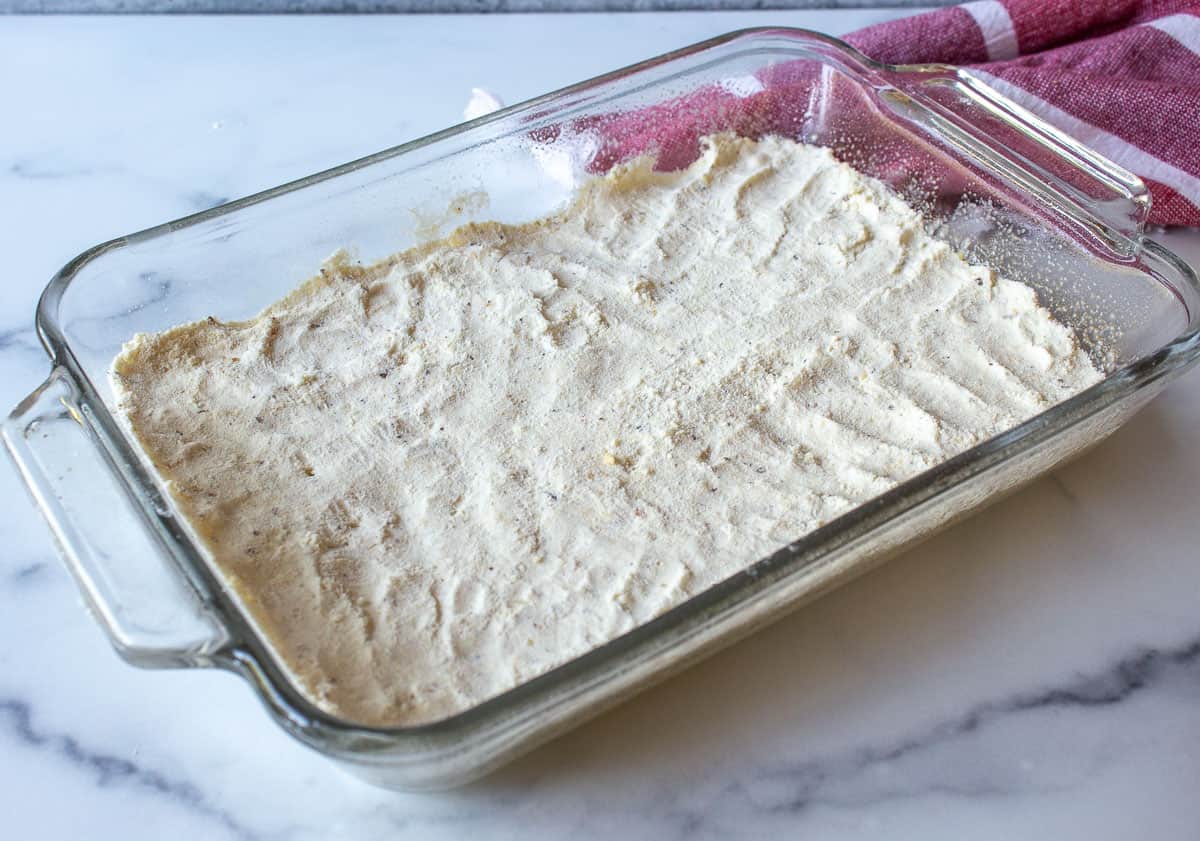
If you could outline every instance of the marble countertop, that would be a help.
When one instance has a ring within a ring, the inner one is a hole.
[[[738,9],[799,9],[886,7],[915,7],[953,4],[960,0],[0,0],[0,13],[343,13],[368,13],[391,12],[425,13],[544,12],[595,12],[669,10]]]
[[[141,671],[121,663],[89,617],[12,470],[0,468],[0,832],[4,838],[220,839],[645,838],[815,837],[825,839],[1194,839],[1200,837],[1200,521],[1200,374],[1194,372],[1086,457],[755,636],[467,789],[441,794],[395,794],[350,779],[276,729],[244,684],[224,673]],[[54,269],[96,242],[338,163],[457,122],[472,86],[484,85],[512,101],[730,29],[770,23],[804,25],[838,33],[899,12],[791,12],[476,18],[12,18],[0,30],[0,91],[9,117],[0,136],[0,231],[9,266],[0,289],[0,404],[7,408],[40,382],[48,366],[30,325],[36,297]],[[1170,243],[1200,259],[1200,236],[1169,233]]]

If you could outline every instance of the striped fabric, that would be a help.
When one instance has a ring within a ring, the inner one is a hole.
[[[1150,220],[1154,224],[1200,226],[1200,0],[981,0],[871,27],[848,36],[847,40],[871,58],[892,63],[941,62],[966,66],[1010,98],[1143,178],[1152,192],[1153,204]]]

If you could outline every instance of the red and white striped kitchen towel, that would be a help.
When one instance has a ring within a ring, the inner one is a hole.
[[[1154,224],[1200,226],[1200,3],[1195,0],[981,0],[863,29],[845,39],[871,58],[891,63],[940,62],[968,67],[1003,94],[1145,180],[1154,198],[1150,220]]]

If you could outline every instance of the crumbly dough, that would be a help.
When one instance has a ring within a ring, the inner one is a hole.
[[[339,254],[311,281],[249,322],[202,321],[130,340],[113,365],[120,410],[186,518],[307,692],[322,708],[361,724],[409,726],[464,710],[610,640],[900,482],[1068,397],[1101,377],[1070,331],[1039,305],[1031,288],[970,264],[924,229],[919,215],[885,187],[818,149],[775,137],[754,141],[719,135],[705,140],[701,157],[686,170],[659,174],[645,158],[586,183],[567,211],[526,225],[476,224],[366,268]]]

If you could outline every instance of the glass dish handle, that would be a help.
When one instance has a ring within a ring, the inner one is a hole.
[[[3,439],[36,503],[50,525],[62,557],[76,579],[89,610],[108,633],[115,649],[126,660],[140,666],[184,666],[209,665],[213,654],[228,642],[227,634],[203,598],[175,566],[133,502],[117,487],[120,483],[85,421],[78,390],[62,369],[55,369],[43,384],[18,405],[2,426]]]
[[[1131,255],[1139,249],[1151,205],[1150,191],[1138,176],[1097,153],[1016,102],[970,71],[943,65],[924,65],[896,68],[887,80],[905,95],[917,99],[954,128],[947,140],[960,132],[970,138],[965,150],[977,158],[985,148],[997,154],[987,160],[988,165],[1021,183],[1023,188],[1052,200],[1120,253]],[[1074,207],[1064,209],[1062,200]]]

